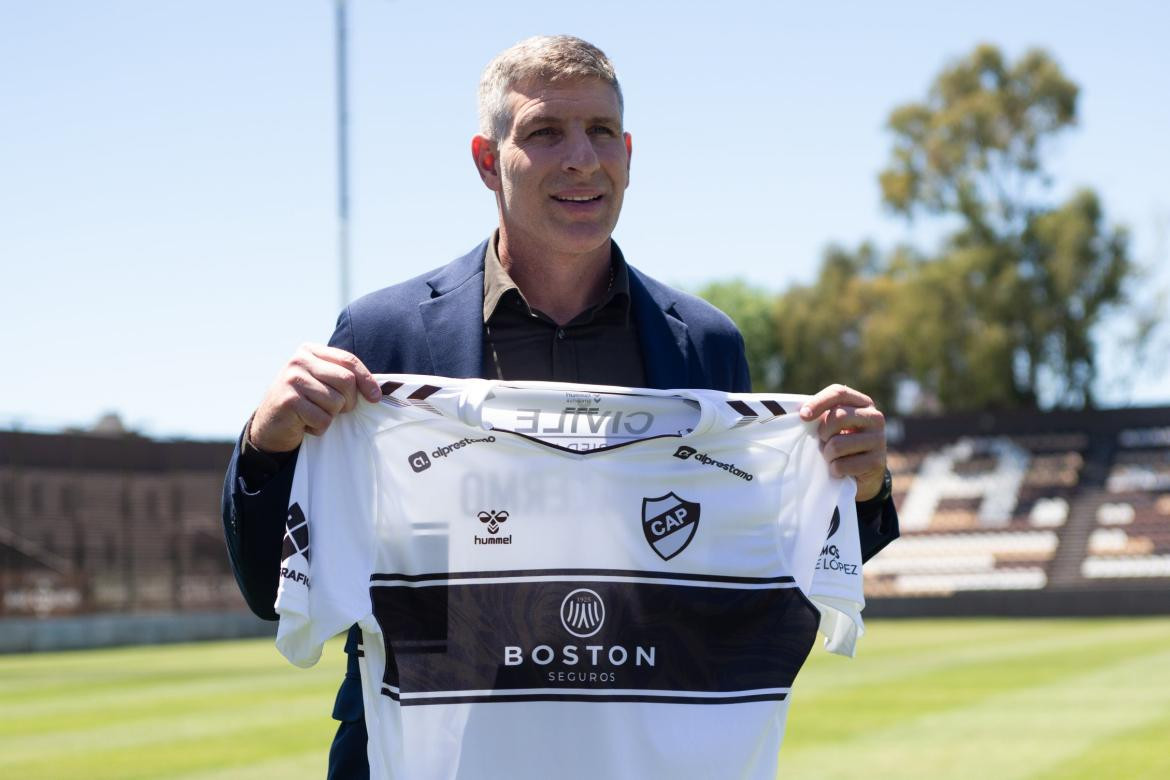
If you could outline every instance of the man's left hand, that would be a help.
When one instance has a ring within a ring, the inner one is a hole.
[[[843,385],[836,384],[825,388],[810,398],[800,410],[800,417],[805,420],[819,419],[818,430],[823,452],[834,477],[854,476],[857,483],[857,502],[875,497],[881,488],[886,467],[886,437],[884,416],[874,405],[872,399],[863,393]]]

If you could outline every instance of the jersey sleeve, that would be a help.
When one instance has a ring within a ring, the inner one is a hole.
[[[852,657],[855,653],[857,641],[864,632],[861,612],[864,607],[863,582],[855,498],[856,486],[852,479],[840,480],[842,484],[818,560],[809,592],[810,598],[821,613],[819,628],[825,637],[825,648],[831,652]]]
[[[373,450],[365,420],[358,411],[339,415],[322,436],[306,436],[299,453],[290,496],[275,609],[279,616],[276,644],[279,651],[295,665],[306,667],[318,662],[324,641],[370,614],[369,577],[372,570],[377,511],[376,484]]]
[[[797,505],[791,509],[798,518],[785,544],[790,566],[797,584],[820,611],[819,629],[826,637],[825,647],[831,652],[853,656],[857,640],[863,632],[861,613],[864,604],[859,540],[855,505],[856,485],[853,479],[833,477],[821,451],[814,427],[809,425],[791,452],[791,460],[786,475],[788,489],[795,492]]]

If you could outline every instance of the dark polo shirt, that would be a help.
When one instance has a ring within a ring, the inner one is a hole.
[[[645,386],[644,361],[630,309],[629,274],[628,267],[617,246],[613,245],[608,288],[601,300],[561,327],[544,313],[532,308],[502,265],[492,239],[485,255],[484,298],[483,318],[484,322],[482,376],[495,379],[553,381],[638,387]]]

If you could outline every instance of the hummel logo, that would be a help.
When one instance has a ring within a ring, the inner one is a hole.
[[[487,530],[489,534],[497,534],[499,530],[499,524],[506,522],[509,516],[507,511],[502,510],[498,511],[480,511],[477,516],[479,520],[487,525]]]
[[[486,525],[486,529],[489,535],[483,537],[473,534],[473,541],[475,545],[489,545],[512,544],[512,534],[504,535],[499,535],[500,525],[509,519],[509,513],[505,510],[485,510],[478,513],[477,518],[480,522]]]

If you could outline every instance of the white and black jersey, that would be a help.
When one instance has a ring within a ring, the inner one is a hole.
[[[304,440],[295,471],[277,602],[279,650],[298,666],[315,663],[326,640],[356,622],[363,631],[362,677],[372,778],[774,778],[791,685],[821,628],[830,650],[851,655],[861,629],[862,581],[852,480],[831,478],[814,427],[794,414],[806,397],[382,375],[383,399],[337,417],[325,435]]]

